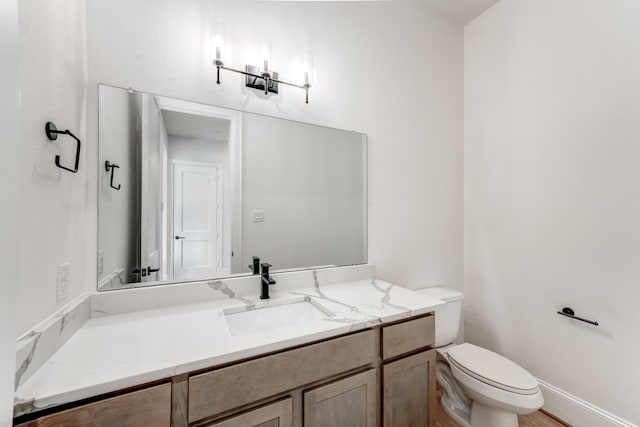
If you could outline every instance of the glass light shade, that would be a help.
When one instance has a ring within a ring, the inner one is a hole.
[[[266,72],[271,66],[271,59],[272,51],[271,40],[268,38],[264,37],[260,39],[259,44],[260,66],[264,68]]]
[[[309,50],[304,50],[302,56],[302,62],[303,84],[313,85],[313,53]]]
[[[224,52],[225,46],[225,33],[224,26],[220,23],[217,22],[212,29],[210,36],[210,51],[211,61],[222,60]]]

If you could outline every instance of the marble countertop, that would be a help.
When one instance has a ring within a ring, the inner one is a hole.
[[[321,286],[317,282],[311,287],[278,291],[272,288],[270,300],[261,301],[257,295],[237,297],[221,282],[210,283],[230,298],[90,318],[32,375],[16,388],[15,415],[20,415],[137,385],[225,363],[362,329],[412,316],[433,312],[445,303],[441,301],[379,280],[369,279]],[[315,321],[235,336],[230,331],[225,318],[225,311],[247,311],[305,300],[321,307],[327,316]]]

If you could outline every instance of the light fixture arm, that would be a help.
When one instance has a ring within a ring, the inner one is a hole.
[[[217,79],[215,83],[220,84],[220,69],[225,70],[244,75],[248,77],[252,77],[255,79],[265,79],[265,88],[264,93],[268,96],[269,88],[269,82],[273,82],[290,86],[305,90],[305,103],[308,104],[309,102],[308,92],[311,85],[307,83],[301,85],[288,82],[275,78],[274,78],[272,73],[268,71],[268,62],[264,60],[264,71],[260,74],[254,73],[225,66],[221,60],[217,59],[213,61],[213,62],[217,70]]]

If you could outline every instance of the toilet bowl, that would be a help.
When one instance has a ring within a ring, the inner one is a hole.
[[[436,312],[436,344],[438,356],[436,367],[436,377],[444,392],[441,401],[443,408],[448,415],[464,427],[518,427],[517,416],[535,412],[543,405],[543,398],[536,379],[526,370],[510,360],[494,352],[469,343],[452,344],[458,333],[460,321],[463,294],[457,291],[440,287],[420,289],[417,291],[445,301],[445,307]]]

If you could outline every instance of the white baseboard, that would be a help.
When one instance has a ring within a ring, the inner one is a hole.
[[[551,414],[572,425],[578,427],[638,427],[638,426],[622,419],[577,397],[570,394],[552,385],[541,380],[538,380],[542,392],[544,397],[544,404],[543,409]]]

